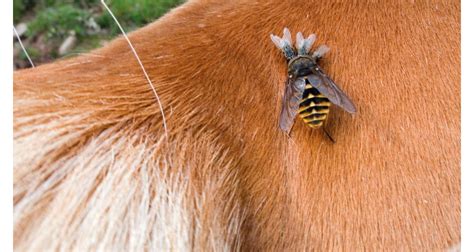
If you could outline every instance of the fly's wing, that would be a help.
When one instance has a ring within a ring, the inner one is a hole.
[[[300,101],[303,95],[305,85],[305,81],[303,78],[299,78],[295,80],[291,79],[288,79],[286,86],[282,104],[282,109],[279,121],[279,125],[281,129],[287,133],[291,131],[292,125],[293,127],[295,117],[298,111]]]
[[[328,77],[327,74],[322,71],[319,67],[313,69],[313,74],[306,76],[311,85],[330,100],[334,104],[342,108],[346,111],[350,113],[356,113],[356,107],[347,95],[335,84],[333,80]]]

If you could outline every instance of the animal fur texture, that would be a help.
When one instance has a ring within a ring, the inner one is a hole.
[[[14,73],[14,246],[16,251],[232,251],[236,250],[253,251],[444,251],[460,242],[460,1],[244,1],[201,0],[187,2],[157,21],[129,35],[162,100],[170,137],[165,138],[159,106],[124,38],[118,38],[106,46],[90,53]],[[327,127],[337,142],[331,144],[320,130],[312,130],[297,119],[290,138],[277,127],[286,74],[285,60],[269,39],[269,34],[280,34],[283,28],[319,35],[315,45],[328,44],[332,51],[322,60],[322,66],[358,106],[358,114],[352,117],[338,108],[332,110]]]

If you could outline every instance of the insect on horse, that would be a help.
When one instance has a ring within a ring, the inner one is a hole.
[[[286,132],[290,133],[297,112],[305,123],[312,128],[317,128],[321,127],[328,116],[331,103],[335,104],[351,114],[356,113],[356,107],[350,99],[321,68],[317,62],[330,50],[326,45],[322,45],[310,56],[310,50],[316,39],[315,34],[312,34],[305,39],[300,31],[296,37],[296,53],[292,44],[291,34],[288,28],[285,28],[283,38],[274,35],[270,35],[271,39],[279,49],[281,49],[285,57],[288,61],[288,78],[283,99],[282,109],[279,121],[280,128]],[[324,130],[328,137],[334,142],[331,136]]]

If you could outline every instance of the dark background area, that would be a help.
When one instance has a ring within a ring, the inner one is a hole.
[[[99,0],[14,0],[14,25],[19,33],[28,53],[35,65],[39,65],[60,58],[87,52],[93,49],[104,45],[111,39],[117,36],[120,32],[118,27]],[[114,0],[106,2],[113,12],[125,30],[129,32],[155,20],[164,14],[170,9],[184,2],[184,0]],[[14,67],[17,69],[31,67],[15,35],[14,34]]]

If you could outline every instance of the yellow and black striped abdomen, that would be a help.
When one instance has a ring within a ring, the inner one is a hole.
[[[299,115],[304,121],[308,125],[313,128],[321,127],[328,115],[330,106],[331,104],[329,100],[316,89],[309,84],[307,79],[306,81],[305,88],[302,99],[299,106]]]

